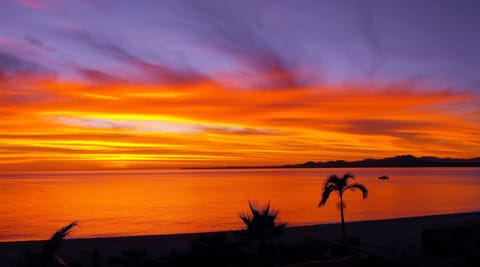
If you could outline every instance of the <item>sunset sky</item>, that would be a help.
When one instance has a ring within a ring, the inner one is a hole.
[[[417,156],[468,158],[480,156],[480,5],[478,1],[248,1],[186,1],[1,0],[0,8],[0,172],[161,168],[205,166],[235,166],[272,165],[343,159],[352,160],[410,154]]]

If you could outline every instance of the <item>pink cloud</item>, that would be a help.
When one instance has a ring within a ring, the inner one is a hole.
[[[45,5],[41,3],[40,4],[40,0],[15,0],[16,3],[21,5],[27,7],[34,9],[44,10],[45,9]]]

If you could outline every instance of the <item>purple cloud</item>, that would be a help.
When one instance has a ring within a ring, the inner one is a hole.
[[[205,76],[191,69],[179,69],[165,65],[148,61],[140,57],[133,54],[119,44],[112,41],[106,38],[95,35],[87,31],[76,31],[72,32],[65,32],[64,35],[91,48],[98,53],[105,55],[134,69],[140,73],[146,82],[162,82],[168,84],[179,84],[195,82],[206,78]],[[109,75],[109,77],[104,73],[97,70],[93,70],[86,68],[80,68],[80,73],[89,78],[107,80],[112,80],[113,76]]]
[[[51,74],[51,71],[47,69],[47,68],[36,63],[19,57],[13,54],[0,51],[0,72],[1,76],[5,78],[10,76],[14,76],[20,74]]]
[[[27,61],[38,62],[52,61],[49,67],[67,76],[72,74],[77,66],[109,73],[119,72],[126,73],[145,74],[145,80],[179,84],[209,77],[229,76],[240,87],[256,86],[270,88],[293,87],[321,83],[370,82],[391,82],[416,79],[457,90],[471,89],[478,91],[480,87],[480,55],[476,49],[480,40],[478,8],[480,2],[466,0],[460,5],[445,1],[388,1],[376,0],[358,1],[354,0],[340,1],[220,1],[216,0],[194,1],[147,1],[139,5],[131,1],[103,1],[99,5],[89,1],[23,1],[19,4],[12,1],[0,2],[0,15],[9,27],[0,26],[0,36],[13,36],[18,44],[36,47],[34,54],[22,55]],[[23,6],[46,7],[42,12]],[[47,53],[53,49],[56,53]]]

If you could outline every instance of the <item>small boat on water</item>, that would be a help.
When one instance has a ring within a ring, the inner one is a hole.
[[[389,177],[385,175],[381,176],[377,178],[381,180],[385,180],[389,179]]]

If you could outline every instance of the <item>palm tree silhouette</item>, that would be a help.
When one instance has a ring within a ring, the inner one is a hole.
[[[251,213],[251,215],[244,214],[240,216],[246,227],[243,232],[252,242],[253,245],[256,252],[256,266],[271,266],[272,264],[268,256],[269,241],[274,238],[278,237],[284,233],[284,230],[287,224],[285,223],[277,223],[276,221],[278,217],[278,211],[274,210],[270,210],[270,201],[261,210],[254,208],[249,200],[249,206]]]
[[[261,210],[257,210],[249,200],[249,207],[252,215],[242,214],[244,215],[239,216],[246,226],[244,233],[250,238],[261,241],[265,241],[272,238],[280,236],[287,224],[285,223],[277,223],[276,220],[278,215],[278,211],[274,210],[270,210],[270,202],[265,205]]]
[[[340,203],[339,203],[341,214],[342,238],[342,242],[345,243],[346,239],[345,225],[344,220],[344,210],[345,204],[343,201],[343,195],[347,189],[348,190],[354,191],[357,189],[361,190],[364,200],[368,195],[368,191],[366,187],[360,183],[348,184],[348,179],[354,179],[354,175],[351,173],[347,173],[341,178],[334,174],[329,177],[328,178],[325,183],[322,195],[322,199],[318,205],[319,207],[325,205],[331,193],[335,191],[339,193]]]

